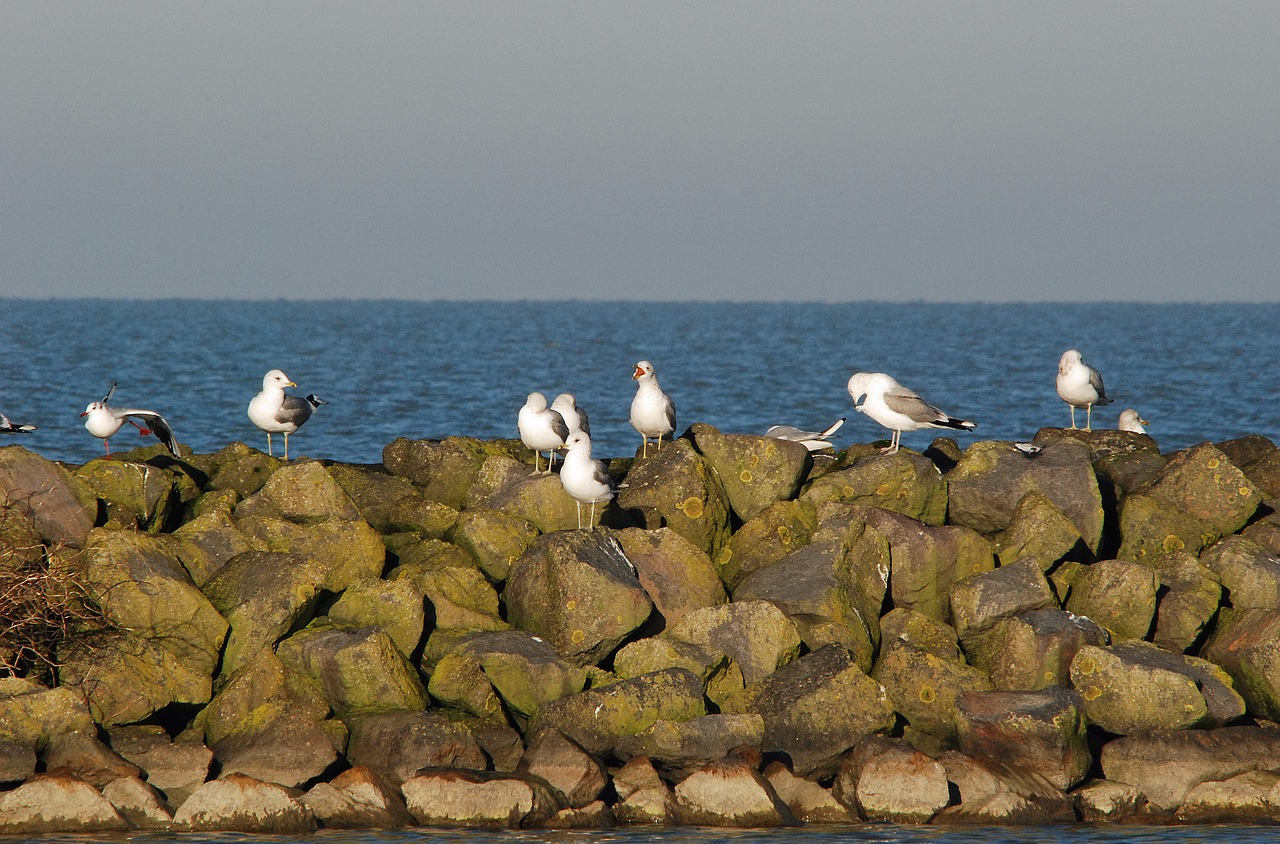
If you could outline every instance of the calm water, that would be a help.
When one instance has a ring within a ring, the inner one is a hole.
[[[1120,410],[1133,405],[1153,424],[1150,432],[1166,450],[1253,433],[1279,438],[1280,305],[1117,305],[600,303],[330,302],[54,301],[0,300],[1,412],[41,429],[20,441],[47,457],[79,463],[101,454],[101,444],[84,431],[78,414],[119,380],[115,403],[157,410],[169,420],[181,441],[203,453],[240,439],[262,449],[266,439],[245,417],[246,405],[271,367],[285,370],[304,394],[314,392],[329,401],[292,440],[291,454],[377,463],[383,446],[396,437],[515,436],[517,411],[530,391],[573,392],[590,415],[597,456],[630,455],[640,441],[627,422],[634,361],[649,358],[678,407],[680,430],[699,420],[729,432],[760,433],[777,422],[820,428],[843,416],[851,417],[835,439],[839,446],[879,439],[887,432],[853,410],[844,383],[856,369],[887,371],[943,409],[980,423],[977,433],[956,438],[1027,439],[1043,425],[1065,425],[1069,414],[1053,387],[1060,352],[1074,346],[1101,372],[1116,403],[1095,414],[1096,427],[1113,427]],[[145,441],[126,428],[112,442],[120,451]],[[923,450],[933,433],[905,434],[904,445]]]

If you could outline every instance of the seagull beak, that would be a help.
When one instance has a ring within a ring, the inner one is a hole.
[[[82,418],[88,415],[90,411],[85,411],[80,414],[80,418]]]
[[[296,383],[289,380],[290,381],[286,381],[286,386],[293,387],[297,387]]]
[[[633,375],[633,380],[642,377],[644,374],[644,370],[640,368],[636,368],[635,372]]]

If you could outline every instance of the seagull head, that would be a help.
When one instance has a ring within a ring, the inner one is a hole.
[[[91,414],[105,409],[106,405],[102,402],[95,401],[89,404],[80,416],[82,418]]]
[[[591,442],[589,436],[581,432],[575,432],[566,440],[563,448],[570,451],[585,451],[589,456],[591,448]]]
[[[531,410],[538,412],[545,410],[548,405],[544,394],[537,392],[531,392],[527,397],[525,406]]]
[[[654,373],[653,365],[649,361],[641,360],[635,366],[635,371],[633,375],[633,380],[637,380],[648,377],[652,377]]]
[[[263,379],[263,389],[269,389],[273,387],[296,387],[297,385],[282,371],[278,369],[273,369],[266,374]]]
[[[1062,354],[1059,364],[1059,372],[1064,373],[1083,362],[1081,353],[1074,349],[1069,349]]]
[[[847,389],[853,400],[856,410],[863,413],[863,408],[859,405],[859,401],[868,393],[874,373],[858,372],[850,377],[847,385]]]

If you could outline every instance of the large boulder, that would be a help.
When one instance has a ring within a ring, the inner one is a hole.
[[[556,731],[547,730],[534,737],[525,751],[518,766],[518,772],[540,777],[555,789],[563,804],[569,807],[584,808],[597,799],[608,785],[608,776],[602,764],[579,745]]]
[[[391,580],[370,579],[359,581],[346,589],[328,611],[328,618],[336,624],[353,628],[372,627],[384,630],[407,659],[415,659],[424,635],[426,617],[423,592],[410,579],[397,579]]]
[[[1185,551],[1156,558],[1152,564],[1160,581],[1160,588],[1155,627],[1151,641],[1165,649],[1176,652],[1184,652],[1193,648],[1216,617],[1222,598],[1223,588],[1215,573]]]
[[[641,757],[649,759],[668,781],[678,782],[706,765],[722,763],[734,756],[759,757],[765,727],[763,719],[759,714],[712,714],[684,721],[659,721],[640,733],[624,738],[614,751],[622,759]]]
[[[714,562],[724,583],[732,589],[746,576],[779,560],[808,543],[810,537],[817,528],[817,507],[811,502],[802,500],[776,502],[736,530]]]
[[[910,736],[923,733],[919,740],[952,743],[956,738],[957,700],[962,693],[991,690],[992,686],[986,675],[978,669],[955,660],[945,659],[898,639],[882,651],[871,676],[882,685],[893,707],[910,725]]]
[[[163,728],[157,725],[127,725],[113,728],[108,735],[112,749],[144,771],[148,785],[161,791],[170,806],[180,806],[208,777],[214,754],[198,738],[184,735],[174,742]]]
[[[0,487],[8,501],[33,519],[40,537],[49,543],[80,547],[95,524],[97,509],[92,490],[62,467],[20,446],[10,445],[0,448]]]
[[[1212,574],[1225,592],[1234,610],[1260,609],[1280,609],[1280,561],[1273,550],[1243,536],[1233,534],[1207,548],[1200,554],[1199,560]]]
[[[230,774],[223,778],[208,782],[196,791],[175,813],[172,826],[175,830],[189,832],[216,831],[291,835],[308,834],[315,831],[317,824],[313,813],[280,785],[262,782],[241,774]]]
[[[0,833],[7,834],[37,835],[51,833],[93,833],[124,832],[131,826],[95,787],[70,773],[52,772],[33,777],[16,789],[0,795]]]
[[[427,767],[451,767],[484,770],[488,764],[485,751],[472,722],[437,711],[421,710],[375,713],[347,717],[350,733],[346,756],[351,765],[367,767],[390,785],[397,786],[409,779],[420,769]]]
[[[428,626],[438,630],[460,631],[465,633],[506,629],[510,626],[500,616],[498,593],[470,558],[461,549],[439,540],[425,540],[401,555],[402,563],[389,573],[390,581],[407,580],[425,597],[430,611]]]
[[[1200,655],[1220,667],[1232,678],[1234,686],[1246,703],[1251,716],[1280,721],[1280,610],[1255,609],[1239,611],[1228,609],[1221,612],[1213,633],[1200,651]]]
[[[608,531],[563,531],[539,538],[513,566],[504,593],[509,621],[519,628],[537,634],[551,643],[564,658],[583,666],[598,663],[614,651],[623,640],[650,617],[653,607],[618,541]]]
[[[231,519],[229,511],[220,509],[212,509],[180,526],[169,535],[173,551],[198,586],[202,587],[231,559],[237,555],[252,550],[267,550],[264,542],[243,533]]]
[[[402,783],[401,788],[407,807],[417,824],[430,826],[499,829],[504,828],[541,827],[560,807],[549,785],[536,777],[510,773],[503,774],[459,769],[429,769]]]
[[[966,651],[970,662],[988,675],[995,689],[1003,691],[1036,691],[1054,686],[1068,686],[1070,682],[1070,664],[1083,645],[1105,646],[1108,642],[1107,632],[1087,618],[1052,607],[1000,618],[988,633],[978,638]]]
[[[1076,820],[1072,800],[1046,778],[1036,772],[1012,768],[996,761],[975,758],[957,751],[946,751],[938,757],[959,799],[959,803],[948,807],[935,817],[933,823],[938,825],[953,824],[992,826],[1047,826]]]
[[[359,580],[380,577],[385,566],[387,549],[378,533],[363,520],[334,518],[315,523],[299,524],[289,520],[267,516],[237,516],[236,525],[244,534],[261,543],[267,550],[300,555],[308,559],[318,588],[337,593]]]
[[[619,507],[641,521],[643,527],[654,529],[665,526],[682,535],[714,560],[719,558],[730,537],[730,503],[721,481],[708,461],[698,454],[689,440],[678,439],[652,457],[636,464],[626,476],[627,486],[620,491],[616,500]]]
[[[892,454],[875,453],[856,462],[849,468],[824,474],[809,485],[801,498],[816,504],[837,502],[884,509],[930,525],[943,525],[947,515],[948,486],[935,465],[926,457],[905,450]]]
[[[8,676],[0,678],[0,741],[31,749],[43,749],[54,736],[67,732],[90,731],[94,730],[94,722],[84,697],[68,686],[49,688],[31,680]]]
[[[395,829],[411,825],[413,821],[398,790],[390,786],[369,768],[359,765],[344,771],[328,782],[318,783],[299,799],[317,818],[325,829]]]
[[[695,771],[675,786],[675,816],[678,823],[693,826],[764,828],[795,823],[788,807],[778,797],[772,787],[755,766],[740,761],[709,765]]]
[[[1002,566],[1024,559],[1032,560],[1044,571],[1048,571],[1058,561],[1069,555],[1087,557],[1088,553],[1075,523],[1047,496],[1037,490],[1030,490],[1019,499],[1008,528],[999,534],[995,541],[995,551]]]
[[[238,504],[234,511],[236,520],[253,516],[273,517],[301,524],[312,524],[329,520],[352,521],[361,520],[360,512],[351,498],[322,463],[305,459],[274,471],[261,489]]]
[[[689,430],[695,448],[709,462],[721,481],[734,512],[742,522],[750,521],[776,502],[793,498],[798,491],[812,461],[806,446],[771,437],[744,435],[727,435],[704,423],[695,423]]]
[[[962,694],[958,701],[958,745],[961,752],[997,767],[1003,766],[1041,776],[1064,792],[1083,781],[1091,766],[1092,756],[1087,745],[1083,702],[1077,692],[1056,687],[1034,692],[985,691]]]
[[[900,739],[870,736],[846,757],[833,783],[832,791],[837,800],[867,821],[903,824],[926,824],[951,801],[946,771],[939,762],[914,749]]]
[[[539,534],[538,529],[526,519],[486,508],[473,508],[460,513],[446,538],[456,546],[468,552],[490,581],[498,583],[506,580],[511,566],[528,548]]]
[[[666,635],[670,639],[726,654],[736,663],[746,684],[756,683],[799,655],[801,640],[795,626],[780,609],[767,601],[753,600],[726,604],[692,611],[667,630]]]
[[[107,526],[128,529],[138,529],[154,534],[166,529],[178,515],[181,505],[175,474],[148,464],[118,460],[96,459],[85,464],[75,473],[88,484],[103,504],[107,517]]]
[[[1145,639],[1151,631],[1155,617],[1160,580],[1156,570],[1148,566],[1121,560],[1103,560],[1086,567],[1073,579],[1066,605],[1068,611],[1088,618],[1107,630],[1113,641],[1136,640]]]
[[[363,520],[380,533],[412,532],[428,538],[444,538],[457,521],[459,514],[456,509],[432,500],[406,478],[392,475],[378,467],[347,465],[328,466],[329,473],[352,500]]]
[[[972,650],[975,642],[1001,619],[1018,614],[1056,606],[1055,596],[1037,560],[1027,559],[962,579],[951,588],[950,603],[955,629],[967,652]]]
[[[532,524],[543,533],[574,529],[577,525],[578,504],[567,494],[556,475],[532,475],[526,464],[507,456],[490,456],[483,464],[465,502],[467,508],[479,507],[504,513]]]
[[[348,629],[320,623],[299,631],[280,643],[276,652],[286,666],[312,678],[324,689],[327,701],[339,718],[366,712],[424,709],[429,699],[416,670],[397,649],[392,639],[384,631],[373,628]]]
[[[635,569],[639,582],[652,601],[655,609],[662,617],[665,626],[673,625],[691,610],[723,604],[727,599],[724,587],[708,555],[679,534],[667,528],[647,531],[631,528],[617,532],[617,539],[624,553]]]
[[[462,507],[487,457],[494,455],[515,456],[510,444],[500,442],[487,442],[469,438],[451,437],[441,441],[398,438],[383,448],[382,464],[394,475],[406,478],[419,487],[427,498],[458,510]]]

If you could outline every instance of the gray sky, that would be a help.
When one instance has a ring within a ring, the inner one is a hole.
[[[859,300],[1280,300],[1280,106],[1280,2],[687,2],[78,2],[0,3],[0,295],[133,297]]]

